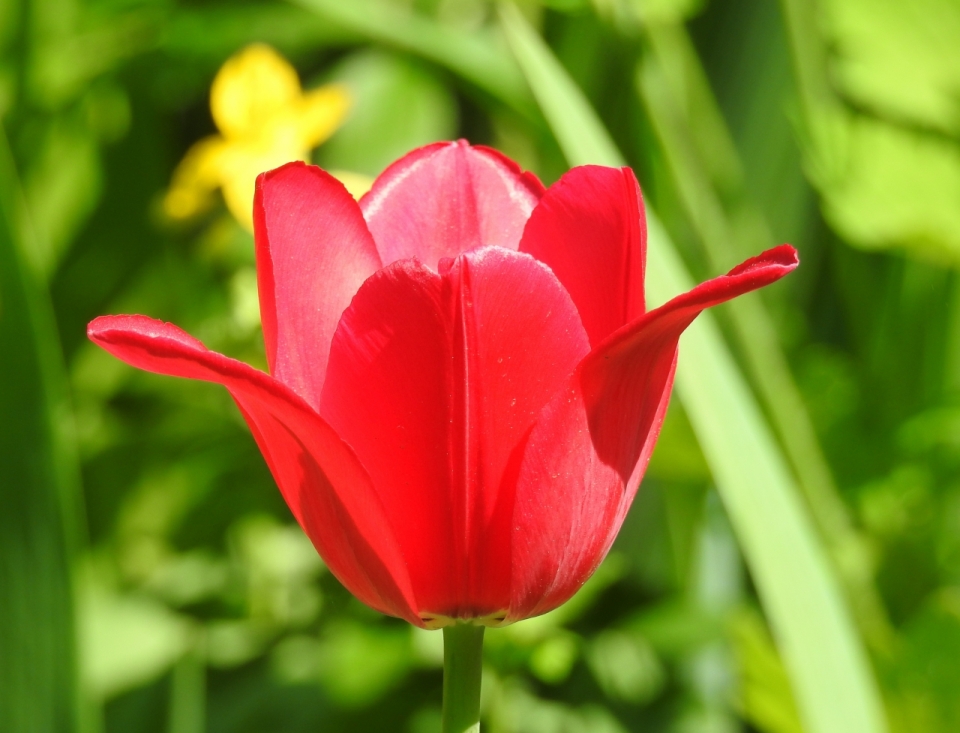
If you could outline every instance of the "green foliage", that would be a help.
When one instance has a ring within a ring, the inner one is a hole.
[[[852,638],[867,647],[892,733],[952,733],[960,724],[956,692],[960,682],[960,294],[955,268],[960,250],[956,6],[947,0],[757,4],[658,0],[526,0],[518,5],[552,77],[553,108],[530,72],[530,43],[515,59],[494,4],[483,0],[299,0],[295,3],[43,0],[0,4],[0,502],[0,729],[142,733],[292,733],[321,730],[438,732],[440,724],[441,637],[379,616],[352,599],[326,570],[290,516],[231,400],[216,388],[134,372],[85,342],[84,324],[101,313],[140,312],[177,322],[218,350],[263,367],[251,237],[220,208],[186,226],[164,221],[158,206],[177,162],[192,143],[215,130],[206,103],[211,79],[227,57],[251,41],[269,42],[294,62],[308,87],[336,79],[349,85],[356,101],[350,119],[315,156],[324,165],[373,176],[402,151],[436,138],[461,136],[500,148],[551,183],[571,159],[631,163],[661,224],[652,230],[651,293],[663,298],[677,274],[714,275],[748,254],[786,239],[798,245],[804,263],[795,276],[751,304],[726,309],[682,344],[680,386],[643,487],[608,560],[574,600],[553,613],[486,634],[483,728],[491,733],[813,731],[810,685],[853,692],[826,714],[839,716],[869,697]],[[664,268],[665,243],[675,245],[675,262]],[[76,501],[75,464],[79,463],[84,494]]]
[[[0,380],[4,385],[0,392],[0,622],[0,728],[11,733],[43,730],[68,732],[78,730],[80,719],[73,620],[73,589],[70,575],[75,556],[79,518],[74,469],[67,435],[63,434],[69,423],[63,369],[49,300],[23,255],[30,241],[19,241],[14,222],[23,211],[23,197],[5,136],[0,132],[0,344]]]
[[[885,0],[877,2],[825,0],[822,5],[822,23],[834,49],[831,60],[840,90],[857,103],[883,116],[911,125],[935,128],[948,134],[960,132],[960,109],[956,97],[957,86],[960,81],[960,53],[955,42],[960,29],[960,7],[949,0],[927,0],[906,4]]]
[[[439,81],[425,69],[400,56],[377,51],[361,51],[346,58],[334,68],[330,78],[348,85],[355,99],[349,120],[319,152],[318,163],[325,168],[349,170],[375,176],[388,165],[408,151],[437,140],[449,139],[455,136],[457,111],[453,97]],[[405,115],[397,117],[397,109],[406,109]]]
[[[677,388],[737,531],[761,597],[777,629],[807,725],[811,731],[884,731],[878,696],[857,639],[791,481],[784,458],[780,455],[708,313],[702,315],[684,338],[686,357],[677,367]],[[518,13],[504,9],[503,20],[512,45],[546,115],[572,163],[617,165],[623,161],[580,93]],[[667,296],[687,290],[693,286],[663,229],[648,206],[647,217],[649,226],[648,295],[654,303],[664,302]],[[804,614],[794,611],[803,603]]]
[[[813,89],[811,82],[800,86],[805,105],[806,149],[811,179],[824,197],[824,213],[838,232],[852,243],[870,249],[905,248],[923,256],[956,263],[960,254],[956,200],[960,193],[960,151],[956,137],[960,129],[960,111],[955,94],[960,82],[960,53],[954,40],[960,25],[960,10],[954,2],[937,0],[906,4],[894,2],[844,2],[825,0],[821,19],[831,53],[818,61],[812,54],[798,53],[797,62],[808,66],[804,73],[825,80],[828,70],[836,81],[836,88]],[[847,98],[852,105],[843,106],[838,99]],[[797,12],[810,13],[809,6]]]

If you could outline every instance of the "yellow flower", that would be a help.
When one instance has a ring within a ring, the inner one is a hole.
[[[269,46],[255,43],[229,59],[219,71],[212,84],[210,102],[213,119],[221,134],[208,137],[195,144],[177,167],[163,203],[166,214],[173,219],[186,219],[206,209],[212,203],[214,191],[219,188],[230,211],[241,224],[252,230],[252,205],[255,181],[258,174],[293,160],[305,160],[311,150],[328,138],[343,121],[350,106],[349,92],[342,85],[332,84],[304,93],[295,69]],[[342,176],[349,190],[357,197],[369,187],[369,178],[345,172]]]

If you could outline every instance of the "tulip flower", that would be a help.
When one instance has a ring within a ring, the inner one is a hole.
[[[89,337],[109,352],[143,370],[223,384],[237,402],[290,509],[335,576],[364,603],[421,627],[462,629],[507,624],[554,609],[577,592],[607,554],[638,489],[670,398],[680,334],[702,310],[776,281],[797,267],[796,251],[787,244],[770,250],[650,311],[644,301],[646,231],[641,191],[631,170],[592,166],[574,168],[548,189],[500,153],[461,142],[433,144],[410,153],[387,169],[358,203],[332,175],[302,163],[291,163],[258,177],[253,209],[258,282],[269,375],[211,350],[173,325],[138,315],[101,317],[89,324]]]
[[[263,171],[293,160],[305,160],[310,151],[329,138],[344,120],[351,104],[350,95],[344,86],[332,83],[304,93],[295,69],[269,46],[254,43],[231,57],[216,74],[210,93],[211,114],[220,134],[207,137],[193,145],[175,170],[172,183],[163,201],[164,212],[172,219],[187,219],[209,207],[214,192],[220,188],[230,213],[245,227],[252,229],[251,206],[256,178]],[[370,184],[364,175],[338,171],[337,176],[357,195],[365,193]]]

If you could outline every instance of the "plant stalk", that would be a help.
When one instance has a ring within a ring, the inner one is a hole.
[[[485,627],[463,624],[443,628],[444,651],[442,733],[479,733],[480,699],[482,676],[482,650]]]

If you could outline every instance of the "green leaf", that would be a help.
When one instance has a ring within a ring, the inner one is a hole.
[[[78,730],[78,694],[73,626],[71,571],[78,519],[73,468],[61,429],[69,422],[65,406],[66,389],[50,302],[23,258],[15,233],[23,201],[4,132],[0,129],[0,729],[6,733],[65,732]]]
[[[93,578],[81,583],[79,621],[82,656],[82,672],[86,689],[98,699],[105,700],[120,693],[140,686],[160,676],[188,651],[191,641],[191,627],[188,621],[149,596],[121,595]]]
[[[738,698],[744,717],[760,730],[766,733],[803,733],[788,678],[762,618],[755,612],[745,609],[733,617],[730,624],[730,635],[738,661],[740,676]]]
[[[509,46],[527,79],[533,93],[570,165],[597,164],[611,166],[624,166],[623,157],[582,93],[560,63],[513,5],[501,4],[501,20]]]
[[[414,52],[452,70],[465,79],[524,115],[533,115],[529,99],[522,76],[507,55],[498,48],[496,39],[481,31],[471,32],[443,25],[423,16],[401,10],[393,4],[363,0],[295,0],[295,2],[336,24],[372,40],[398,50]]]
[[[823,26],[833,53],[831,71],[842,90],[859,104],[892,118],[953,133],[960,131],[960,105],[957,101],[957,90],[960,84],[960,5],[954,0],[825,0],[819,4]]]
[[[960,112],[955,93],[960,81],[960,52],[954,38],[960,25],[960,8],[947,0],[927,0],[911,3],[826,0],[821,7],[794,0],[783,0],[803,116],[805,157],[809,176],[823,198],[824,214],[838,233],[854,245],[868,249],[901,248],[914,255],[960,263],[960,219],[956,203],[960,194],[960,152],[955,137],[960,128]],[[844,105],[844,98],[857,103],[856,111]],[[843,100],[831,84],[838,83]],[[828,50],[836,50],[828,60]]]
[[[709,464],[774,631],[807,729],[812,733],[878,733],[886,729],[879,695],[865,654],[829,566],[798,496],[796,485],[760,411],[710,314],[703,314],[683,338],[676,380],[677,390]],[[571,164],[623,165],[623,158],[584,97],[543,42],[513,6],[502,5],[501,18],[508,40],[556,137]],[[649,237],[648,294],[652,302],[658,303],[693,286],[692,280],[655,213],[648,209]]]
[[[823,197],[823,213],[836,230],[850,243],[866,249],[904,248],[912,253],[947,262],[960,263],[960,147],[943,138],[923,134],[879,120],[840,113],[833,115],[825,111],[818,121],[825,133],[815,138],[819,142],[807,150],[813,180]]]
[[[80,228],[92,211],[100,194],[101,176],[98,144],[91,130],[63,119],[55,119],[48,127],[32,165],[24,178],[24,191],[31,217],[31,225],[38,230],[37,243],[42,243],[43,247],[33,246],[29,252],[39,273],[46,278],[50,278]]]

